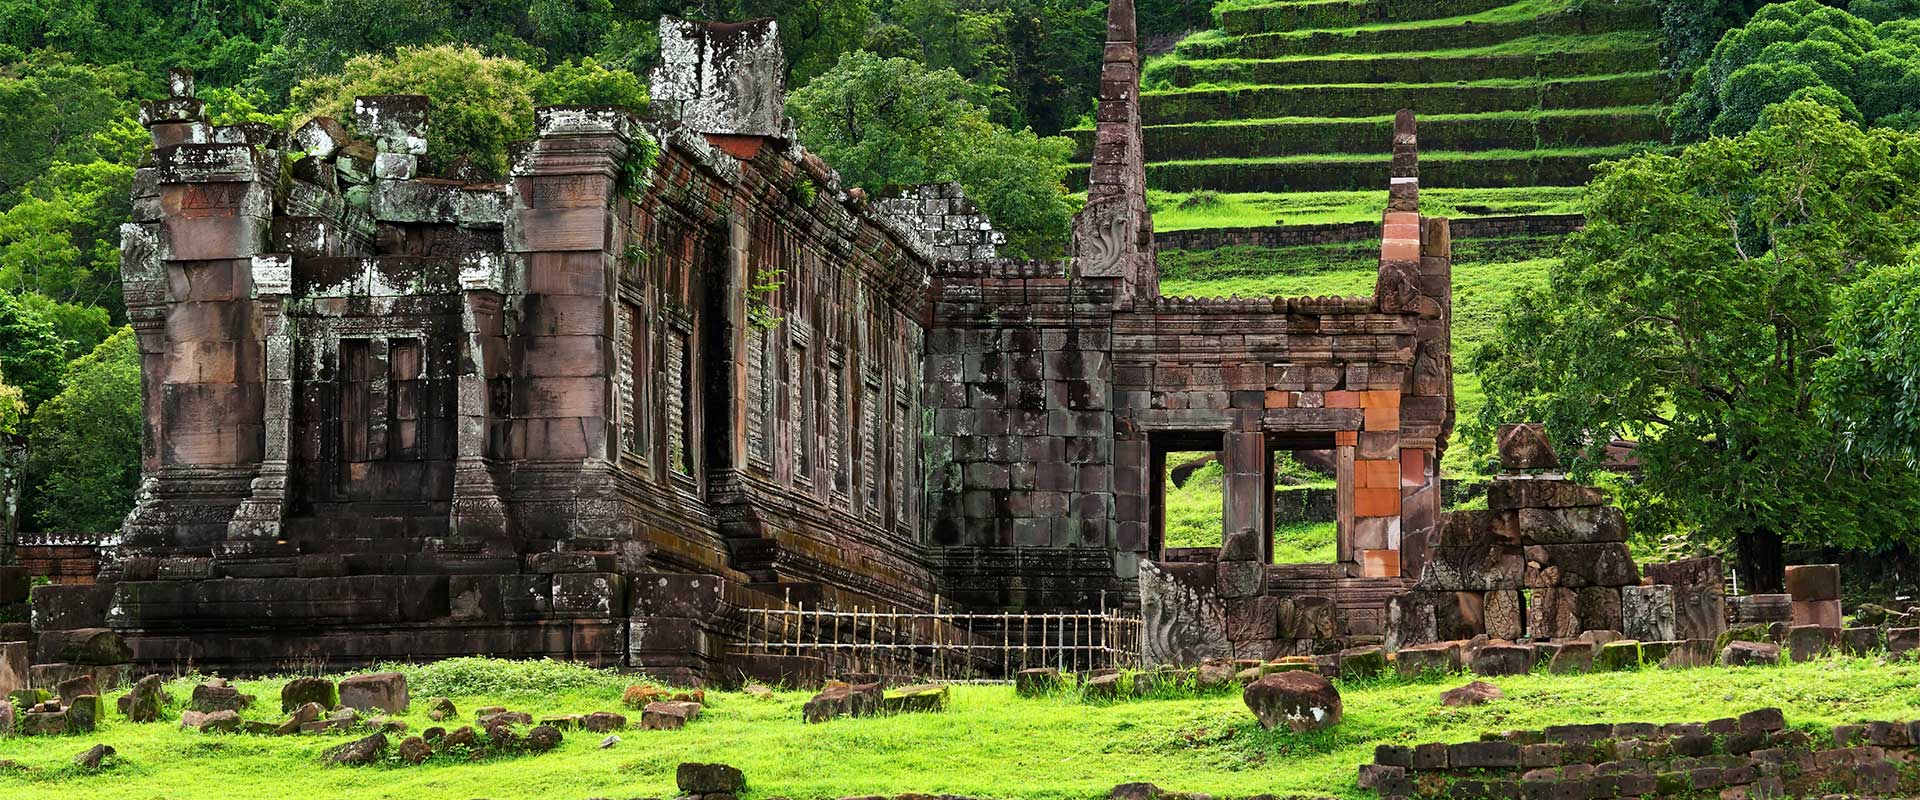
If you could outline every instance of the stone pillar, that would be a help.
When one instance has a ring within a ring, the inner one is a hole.
[[[1383,247],[1374,299],[1382,313],[1410,315],[1415,319],[1408,378],[1391,413],[1393,429],[1397,435],[1391,476],[1383,464],[1376,480],[1379,489],[1392,485],[1399,495],[1388,546],[1394,554],[1388,567],[1384,553],[1378,557],[1379,565],[1365,574],[1393,574],[1417,579],[1426,563],[1431,540],[1438,527],[1441,504],[1440,464],[1454,421],[1450,343],[1451,289],[1451,253],[1449,220],[1419,214],[1417,126],[1412,111],[1402,109],[1395,117],[1388,209],[1383,216]],[[1368,428],[1373,431],[1377,417],[1384,427],[1389,412],[1383,409],[1368,409]]]
[[[536,111],[537,140],[513,165],[504,239],[511,263],[525,264],[525,294],[519,298],[517,334],[512,338],[510,456],[518,460],[515,495],[526,504],[516,512],[519,529],[527,537],[552,540],[582,537],[626,538],[629,517],[615,487],[617,440],[612,422],[616,406],[614,357],[624,350],[614,342],[615,294],[619,272],[615,210],[635,131],[630,116],[617,109],[547,108]]]
[[[141,119],[155,139],[154,166],[136,177],[133,221],[123,229],[122,268],[127,301],[142,355],[146,450],[142,490],[117,542],[124,552],[208,552],[225,539],[232,510],[251,494],[251,484],[265,457],[264,313],[277,302],[255,300],[253,257],[265,253],[275,186],[279,185],[280,154],[238,135],[212,143],[188,72],[175,71],[170,78],[171,97],[142,104]]]
[[[284,313],[285,301],[292,290],[293,276],[292,256],[284,254],[256,255],[251,261],[254,292],[265,339],[265,358],[262,463],[250,486],[250,495],[234,512],[221,553],[231,556],[252,556],[292,553],[282,538],[281,523],[287,507],[294,382],[294,333]]]
[[[1144,148],[1139,97],[1140,57],[1137,51],[1134,0],[1110,0],[1096,117],[1096,126],[1087,204],[1073,222],[1074,268],[1080,278],[1117,278],[1122,288],[1116,301],[1123,306],[1150,302],[1159,295],[1151,215],[1147,210]]]
[[[450,534],[461,550],[486,549],[486,544],[508,547],[509,517],[498,480],[496,459],[502,457],[510,423],[504,393],[510,379],[503,298],[506,293],[505,258],[491,254],[474,254],[463,259],[460,278],[463,299],[462,328],[465,337],[457,380],[456,443]]]

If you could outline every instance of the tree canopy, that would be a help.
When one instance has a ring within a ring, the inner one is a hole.
[[[838,169],[851,184],[875,188],[957,180],[1009,239],[1009,252],[1032,256],[1048,255],[1059,247],[1071,215],[1062,184],[1073,145],[1061,137],[1039,137],[1030,130],[1013,131],[993,122],[979,102],[981,90],[950,69],[930,69],[905,58],[885,58],[863,51],[848,54],[833,68],[790,96],[787,108],[798,123],[802,142]]]
[[[1694,140],[1710,135],[1732,136],[1752,129],[1766,106],[1790,99],[1812,99],[1837,108],[1846,118],[1867,124],[1911,129],[1920,128],[1920,27],[1906,20],[1875,25],[1867,20],[1813,0],[1794,0],[1765,6],[1742,27],[1730,30],[1696,72],[1689,90],[1676,105],[1672,116],[1676,135]]]
[[[1521,292],[1502,316],[1493,339],[1470,357],[1488,398],[1477,426],[1483,440],[1493,424],[1520,419],[1541,419],[1585,471],[1600,463],[1606,443],[1617,437],[1636,440],[1644,479],[1628,489],[1637,524],[1672,524],[1699,537],[1735,542],[1750,586],[1778,585],[1781,541],[1867,549],[1920,538],[1920,475],[1912,463],[1853,446],[1832,417],[1860,414],[1859,404],[1837,403],[1815,379],[1843,351],[1881,352],[1885,337],[1849,330],[1863,302],[1848,291],[1872,292],[1904,263],[1920,235],[1920,135],[1858,126],[1827,105],[1797,100],[1766,109],[1755,129],[1738,137],[1710,139],[1673,155],[1643,154],[1604,166],[1586,196],[1587,226],[1571,237],[1545,288]],[[1871,402],[1912,405],[1912,389],[1838,369],[1832,384],[1889,392]],[[1873,377],[1889,365],[1866,358]]]
[[[69,366],[61,391],[33,411],[28,444],[26,507],[43,530],[113,531],[131,508],[140,473],[140,361],[131,328],[122,328]]]

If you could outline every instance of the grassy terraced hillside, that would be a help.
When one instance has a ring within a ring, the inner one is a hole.
[[[1386,185],[1391,114],[1403,106],[1419,113],[1422,189],[1472,191],[1475,199],[1428,211],[1459,216],[1557,211],[1590,176],[1592,163],[1666,143],[1665,107],[1676,86],[1659,68],[1658,11],[1645,0],[1222,0],[1213,9],[1219,28],[1188,36],[1171,53],[1148,60],[1141,93],[1149,184],[1177,206],[1186,194],[1202,190],[1225,195],[1207,208],[1184,208],[1156,225],[1163,230],[1376,219],[1365,204],[1335,203],[1341,215],[1247,213],[1260,207],[1316,205],[1320,197],[1288,204],[1287,195],[1383,190]],[[1073,131],[1087,157],[1092,131]]]

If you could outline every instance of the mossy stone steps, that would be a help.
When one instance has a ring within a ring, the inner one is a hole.
[[[1146,165],[1149,186],[1187,191],[1205,189],[1223,192],[1287,192],[1348,190],[1387,184],[1391,159],[1383,154],[1376,158],[1298,159],[1278,160],[1161,161]],[[1521,186],[1578,186],[1589,180],[1593,163],[1625,155],[1620,148],[1590,148],[1566,151],[1544,151],[1515,155],[1499,154],[1422,152],[1420,166],[1422,184],[1460,188],[1491,188]],[[1082,166],[1071,171],[1068,184],[1077,191],[1085,188],[1086,170]]]
[[[1609,146],[1664,141],[1670,137],[1662,107],[1654,105],[1633,108],[1577,110],[1573,111],[1426,117],[1420,121],[1421,146],[1436,151],[1526,150]],[[1144,130],[1147,157],[1158,161],[1228,158],[1272,158],[1313,153],[1378,155],[1378,142],[1387,140],[1392,130],[1391,117],[1228,122],[1148,126]],[[1079,163],[1090,159],[1092,131],[1073,131]]]
[[[1212,84],[1274,85],[1397,83],[1414,78],[1429,83],[1494,79],[1560,78],[1651,71],[1659,68],[1659,45],[1651,39],[1628,47],[1588,51],[1479,55],[1390,55],[1371,58],[1314,57],[1290,59],[1228,59],[1188,62],[1150,62],[1145,79],[1150,88],[1161,81],[1179,89]]]
[[[1673,83],[1664,73],[1652,71],[1599,77],[1462,84],[1384,84],[1261,86],[1142,93],[1142,119],[1146,126],[1241,118],[1316,117],[1357,117],[1375,115],[1389,109],[1412,108],[1421,114],[1456,114],[1658,104],[1673,90]]]
[[[1236,35],[1289,29],[1350,27],[1379,22],[1423,20],[1475,14],[1508,5],[1513,0],[1314,0],[1310,2],[1284,2],[1227,8],[1219,11],[1217,17],[1221,29]]]
[[[1657,6],[1636,3],[1557,10],[1528,19],[1488,22],[1462,21],[1450,24],[1435,24],[1431,21],[1399,26],[1299,30],[1188,40],[1176,45],[1175,54],[1186,59],[1270,58],[1341,53],[1385,53],[1490,46],[1541,35],[1592,35],[1652,29],[1660,23]]]

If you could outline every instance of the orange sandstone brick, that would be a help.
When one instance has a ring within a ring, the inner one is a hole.
[[[1398,488],[1400,484],[1400,466],[1398,460],[1388,459],[1377,460],[1356,460],[1355,465],[1356,486],[1363,488]]]
[[[1363,577],[1382,577],[1389,578],[1400,577],[1400,553],[1396,550],[1359,550],[1358,554]]]
[[[1357,446],[1358,431],[1335,431],[1335,442],[1336,446]]]
[[[1365,429],[1372,431],[1399,431],[1399,410],[1396,406],[1391,408],[1368,408],[1364,410],[1365,420]]]
[[[1385,488],[1355,488],[1354,493],[1354,512],[1357,517],[1374,516],[1394,516],[1400,514],[1401,502],[1401,493],[1399,487],[1389,489]]]
[[[1325,393],[1325,408],[1361,408],[1359,391],[1330,391]]]
[[[1398,390],[1369,390],[1361,393],[1360,402],[1362,409],[1383,408],[1400,408],[1401,395]]]

